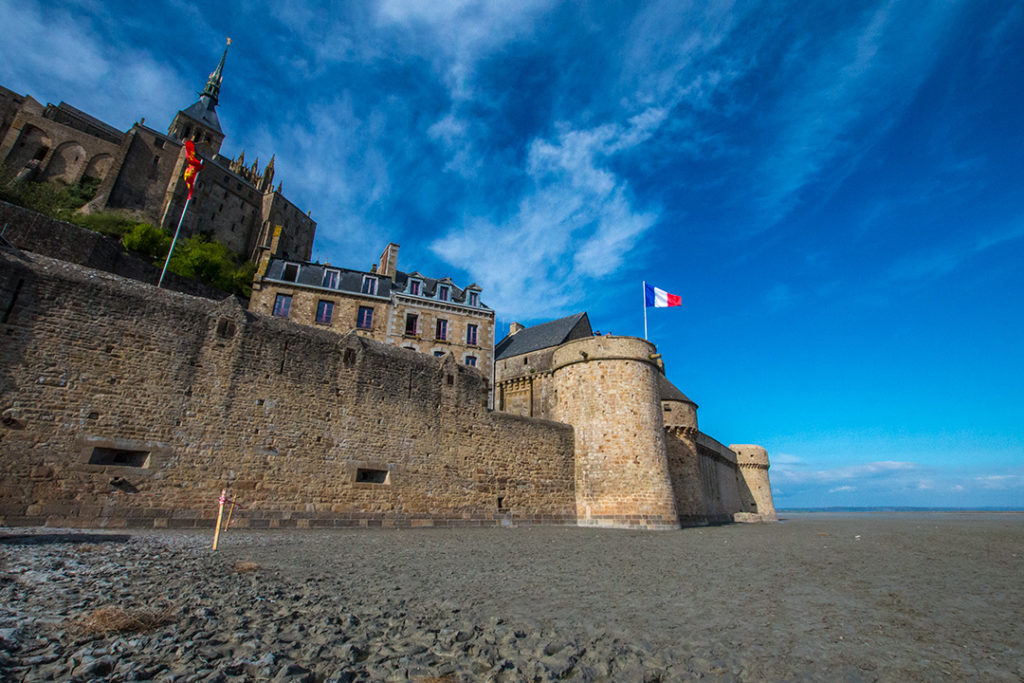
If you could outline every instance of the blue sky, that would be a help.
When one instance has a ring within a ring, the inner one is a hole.
[[[177,110],[191,103],[231,37],[220,108],[225,153],[267,160],[273,152],[286,195],[319,221],[314,259],[366,269],[388,240],[401,243],[400,267],[481,285],[503,328],[587,310],[596,330],[642,336],[642,279],[683,297],[683,307],[650,311],[650,335],[665,357],[669,378],[700,405],[700,428],[726,443],[760,443],[769,449],[778,506],[1024,506],[1024,163],[1024,5],[1014,1],[806,3],[798,2],[481,2],[453,0],[323,3],[45,2],[0,0],[0,84],[43,101],[66,101],[123,129],[144,116],[148,125],[164,130]]]

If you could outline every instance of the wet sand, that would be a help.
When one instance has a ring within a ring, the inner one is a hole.
[[[784,514],[782,523],[646,532],[570,528],[375,530],[257,532],[229,529],[217,554],[208,550],[212,533],[146,532],[113,534],[0,529],[0,675],[5,680],[394,680],[440,678],[447,680],[686,680],[705,676],[721,680],[1024,680],[1024,513]],[[109,606],[134,608],[173,606],[173,621],[147,634],[79,635],[67,624],[92,609]],[[257,571],[236,572],[239,561],[259,564]]]

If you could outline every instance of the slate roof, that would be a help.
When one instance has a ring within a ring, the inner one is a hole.
[[[377,273],[354,270],[315,263],[272,257],[265,275],[266,279],[290,282],[282,279],[286,265],[293,264],[300,266],[295,283],[304,286],[360,294],[364,276],[369,276],[377,279],[376,297],[388,298],[394,293],[444,303],[453,303],[469,307],[468,296],[469,291],[481,291],[477,285],[470,285],[465,288],[457,287],[448,277],[437,279],[423,276],[418,273],[408,273],[398,270],[394,279]],[[339,273],[336,287],[325,287],[325,274],[328,270]],[[442,285],[449,287],[449,299],[445,301],[438,300],[438,288]],[[413,279],[421,283],[420,295],[411,294],[410,284]],[[477,298],[478,302],[474,308],[491,310]]]
[[[209,96],[203,96],[196,102],[181,112],[187,116],[202,123],[219,133],[223,133],[213,104],[209,100]]]
[[[498,343],[495,349],[497,360],[519,355],[559,345],[571,339],[589,336],[593,334],[586,311],[574,315],[540,324],[521,330],[513,335],[508,335]],[[570,336],[576,330],[576,335]]]
[[[677,401],[691,403],[697,405],[691,400],[663,375],[658,374],[658,384],[660,400]]]

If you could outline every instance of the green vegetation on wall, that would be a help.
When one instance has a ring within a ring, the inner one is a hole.
[[[85,178],[74,186],[51,182],[15,181],[14,174],[0,166],[0,200],[44,214],[120,240],[124,246],[162,268],[173,237],[158,227],[115,213],[78,214],[74,213],[91,200],[95,195],[100,183],[99,179]],[[202,235],[197,235],[177,242],[168,270],[183,277],[200,280],[219,289],[246,297],[250,295],[255,265],[249,262],[239,263],[239,259],[222,244]]]

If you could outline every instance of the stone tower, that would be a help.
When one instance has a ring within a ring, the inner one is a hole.
[[[219,100],[219,95],[228,48],[231,42],[229,37],[225,49],[215,71],[211,73],[198,101],[186,109],[178,112],[174,118],[168,130],[170,136],[180,141],[193,140],[198,150],[205,155],[212,156],[218,153],[225,136],[220,126],[218,117],[215,110]]]
[[[746,444],[730,445],[729,448],[737,454],[737,462],[741,479],[739,488],[742,507],[741,511],[757,514],[765,521],[776,521],[777,517],[773,502],[768,473],[769,467],[769,461],[766,450],[761,446]]]
[[[580,525],[674,529],[679,527],[668,464],[659,393],[660,368],[652,358],[656,348],[647,341],[632,337],[591,337],[570,341],[556,348],[552,356],[551,369],[556,396],[555,419],[574,425],[576,454],[577,518]]]

